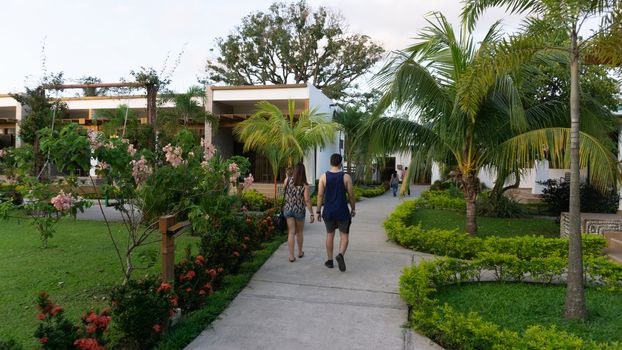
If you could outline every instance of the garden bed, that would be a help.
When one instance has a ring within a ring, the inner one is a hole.
[[[39,321],[35,317],[37,313],[35,309],[36,295],[42,290],[47,290],[53,297],[55,302],[64,306],[68,318],[77,319],[88,307],[102,308],[108,305],[111,288],[123,281],[117,258],[103,222],[85,221],[66,219],[60,221],[57,227],[57,232],[50,241],[50,246],[46,249],[42,249],[39,237],[28,220],[11,219],[2,223],[0,238],[0,279],[7,284],[0,291],[0,315],[7,315],[0,324],[0,339],[14,338],[27,348],[33,348],[38,344],[33,334]],[[178,250],[176,257],[178,261],[183,258],[183,248],[189,244],[196,245],[200,238],[184,234],[177,240]],[[127,235],[121,223],[111,223],[112,230],[118,240]],[[155,265],[147,270],[137,271],[137,277],[148,272],[158,274],[162,268],[159,257]],[[154,243],[141,248],[141,252],[159,255],[159,243]]]
[[[559,237],[559,226],[554,220],[538,218],[507,218],[477,217],[478,229],[477,236],[486,237],[486,236],[511,237],[526,235],[539,235],[552,238]],[[422,228],[429,229],[457,230],[460,232],[465,232],[466,220],[464,213],[452,210],[420,208],[415,211],[411,217],[410,223],[413,225],[421,224]]]
[[[622,343],[622,293],[609,292],[590,288],[586,289],[586,302],[589,313],[587,322],[568,321],[563,318],[563,311],[565,292],[565,287],[560,285],[545,285],[529,283],[504,283],[491,282],[487,283],[468,283],[460,285],[446,286],[438,290],[437,297],[441,304],[446,303],[461,313],[477,312],[484,320],[491,322],[511,331],[520,332],[533,325],[554,326],[558,329],[571,333],[585,340],[592,340],[600,342],[617,341]]]

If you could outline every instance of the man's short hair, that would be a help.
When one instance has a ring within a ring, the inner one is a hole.
[[[340,154],[336,153],[335,153],[331,155],[330,160],[330,165],[335,167],[341,165],[342,161],[342,157]]]

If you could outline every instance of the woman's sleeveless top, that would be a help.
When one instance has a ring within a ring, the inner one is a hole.
[[[305,204],[304,195],[305,186],[295,186],[292,180],[288,180],[287,187],[285,191],[285,202],[284,211],[289,211],[294,213],[303,214],[306,212]]]
[[[323,219],[326,220],[349,221],[351,217],[347,202],[346,191],[344,180],[345,173],[342,171],[335,173],[328,171],[326,173],[326,180],[324,204],[324,209],[322,215]]]

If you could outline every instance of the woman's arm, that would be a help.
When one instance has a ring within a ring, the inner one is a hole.
[[[304,192],[304,198],[308,211],[309,209],[310,215],[310,222],[313,223],[315,217],[314,216],[313,209],[310,197],[310,190],[309,185],[305,185]]]

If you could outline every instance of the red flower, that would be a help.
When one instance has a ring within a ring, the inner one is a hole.
[[[51,315],[55,315],[63,310],[62,307],[58,306],[56,306],[57,307],[53,307],[55,308],[50,311]]]
[[[224,270],[224,268],[222,267],[218,267],[217,271],[218,273],[222,273]]]
[[[248,241],[251,239],[247,236],[245,236],[244,235],[243,240]]]
[[[174,307],[178,307],[178,298],[179,297],[175,296],[171,298],[170,297],[170,301],[173,306]]]
[[[89,325],[91,326],[86,327],[86,332],[88,333],[92,333],[96,331],[97,330],[97,326],[93,325]]]
[[[186,277],[188,280],[192,280],[195,276],[197,274],[192,270],[191,270],[187,272]]]
[[[204,286],[204,288],[208,290],[212,290],[212,286],[211,283],[206,283]]]
[[[99,327],[103,329],[106,329],[112,318],[111,316],[101,315],[103,316],[99,316],[95,321],[95,324]]]
[[[41,313],[37,315],[38,320],[44,320],[45,318],[45,314]]]
[[[246,223],[249,224],[251,223],[251,220],[250,219],[246,219]]]
[[[74,342],[74,346],[75,345],[82,350],[105,350],[105,348],[100,345],[99,344],[96,339],[90,338],[81,338],[83,339],[78,339]]]
[[[196,257],[195,262],[200,265],[203,266],[205,262],[205,260],[203,256],[200,255]]]
[[[43,338],[39,338],[39,342],[43,344],[46,344],[48,342],[48,338],[46,337],[41,337]]]
[[[112,300],[111,303],[111,305],[116,306],[117,305],[117,301],[116,300]]]
[[[159,292],[168,292],[170,291],[172,287],[171,284],[164,282],[163,281],[156,291]]]
[[[240,253],[236,251],[234,251],[233,254],[233,256],[238,257],[240,256]]]
[[[186,287],[186,292],[189,293],[192,291],[192,288],[188,287],[187,289]]]
[[[97,319],[98,316],[91,310],[85,319],[86,322],[89,323],[94,323]]]
[[[216,269],[215,271],[212,267],[212,269],[210,269],[209,268],[208,273],[211,277],[213,280],[217,275]]]
[[[161,326],[158,324],[157,324],[153,326],[153,330],[157,333],[161,332]]]
[[[174,313],[174,310],[173,309],[169,309],[169,317],[173,317]]]
[[[40,297],[43,298],[48,298],[49,295],[48,294],[46,291],[41,291],[39,294]],[[46,337],[45,339],[47,339]]]
[[[207,293],[202,289],[201,289],[198,294],[201,296],[203,296]]]

